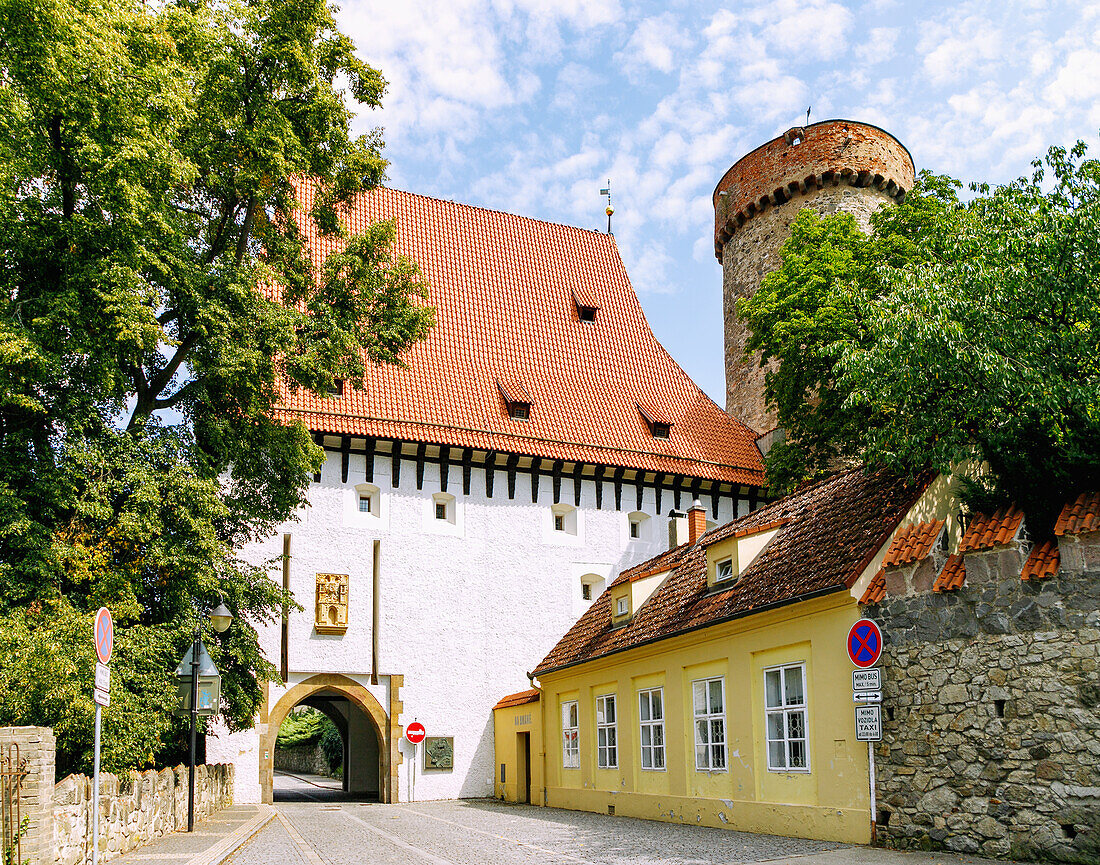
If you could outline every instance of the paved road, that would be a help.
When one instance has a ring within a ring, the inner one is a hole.
[[[726,865],[761,862],[807,865],[845,865],[859,863],[894,865],[975,865],[987,860],[943,855],[901,853],[820,842],[529,806],[505,805],[488,799],[391,805],[326,802],[284,802],[278,806],[279,817],[259,833],[230,860],[231,865],[485,865]]]

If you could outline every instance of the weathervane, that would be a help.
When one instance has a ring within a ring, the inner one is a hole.
[[[607,205],[605,210],[608,220],[607,232],[609,235],[613,234],[611,227],[611,218],[614,211],[611,200],[611,182],[609,178],[606,187],[600,190],[600,194],[607,197]]]

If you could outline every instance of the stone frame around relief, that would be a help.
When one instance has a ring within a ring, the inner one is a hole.
[[[314,630],[319,634],[344,634],[348,627],[348,603],[350,578],[348,574],[317,573],[316,577]]]
[[[454,740],[453,736],[429,736],[424,739],[424,770],[453,770]]]

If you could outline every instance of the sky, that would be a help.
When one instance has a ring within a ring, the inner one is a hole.
[[[1052,145],[1084,140],[1100,154],[1100,2],[834,2],[830,0],[634,3],[617,0],[344,0],[337,17],[363,60],[380,69],[390,83],[382,109],[357,116],[357,131],[383,127],[391,187],[566,224],[605,231],[603,187],[611,180],[616,242],[655,335],[703,390],[724,406],[721,268],[714,256],[711,193],[722,175],[738,158],[795,125],[837,117],[880,125],[908,147],[917,166],[964,180],[1003,183],[1030,172],[1030,162]]]

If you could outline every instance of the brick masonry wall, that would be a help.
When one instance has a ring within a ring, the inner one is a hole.
[[[49,865],[53,864],[52,841],[52,824],[49,818],[49,807],[54,786],[56,741],[50,728],[25,726],[21,727],[0,727],[0,750],[6,757],[12,744],[18,746],[20,761],[25,760],[27,773],[20,791],[20,804],[23,816],[30,819],[28,831],[21,840],[21,862],[27,862],[31,865]]]
[[[100,774],[99,861],[106,862],[164,835],[187,829],[188,770],[184,765],[159,771],[133,772],[121,778],[105,773]],[[59,865],[80,865],[91,862],[92,779],[82,775],[70,775],[52,787],[52,843],[55,857],[42,862],[55,862]],[[195,795],[195,820],[201,820],[215,811],[233,804],[233,765],[196,766]]]
[[[1089,863],[1100,861],[1100,534],[1088,540],[1063,543],[1063,571],[1041,583],[1020,581],[1021,549],[966,556],[967,582],[958,592],[890,597],[866,610],[884,632],[884,741],[877,746],[879,839],[892,846],[951,850],[995,856]]]

